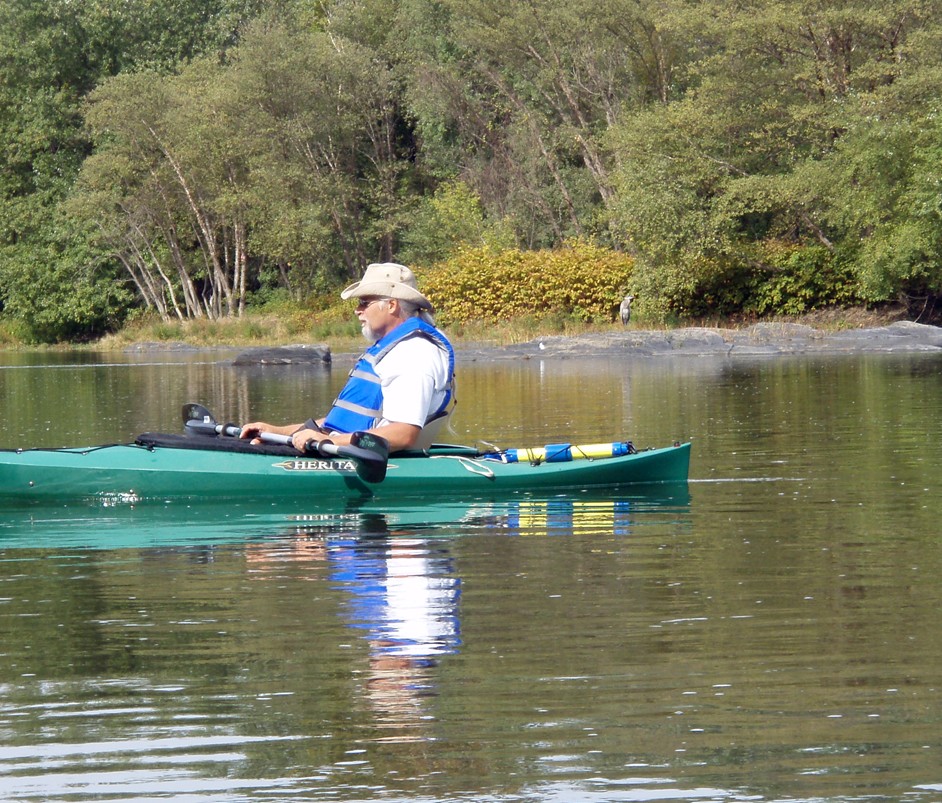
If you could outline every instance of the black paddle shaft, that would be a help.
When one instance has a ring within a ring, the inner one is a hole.
[[[381,482],[385,477],[388,463],[389,445],[385,439],[373,433],[363,432],[353,432],[350,445],[338,445],[328,440],[317,441],[312,439],[306,446],[306,452],[329,458],[334,457],[353,460],[358,476],[366,482],[375,483]],[[195,403],[186,403],[182,409],[182,420],[187,431],[209,436],[221,435],[229,437],[240,437],[242,428],[234,424],[218,424],[210,411],[202,405]],[[263,432],[258,434],[261,441],[292,446],[291,436]]]

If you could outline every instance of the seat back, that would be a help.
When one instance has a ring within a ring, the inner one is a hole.
[[[427,422],[420,433],[416,442],[412,448],[418,450],[427,450],[433,443],[440,442],[440,436],[443,431],[450,428],[450,418],[455,406],[451,406],[445,411]]]

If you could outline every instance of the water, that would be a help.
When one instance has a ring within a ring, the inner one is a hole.
[[[14,801],[612,801],[942,801],[940,675],[942,658],[939,454],[936,427],[942,411],[942,360],[929,356],[846,357],[758,361],[597,359],[462,364],[454,440],[524,447],[564,439],[585,443],[625,436],[646,447],[689,437],[694,443],[690,485],[638,493],[579,494],[566,498],[350,505],[327,515],[322,507],[190,506],[185,508],[3,511],[0,530],[0,799]],[[343,379],[343,369],[232,369],[215,354],[148,357],[0,355],[0,447],[121,442],[144,430],[179,431],[182,403],[200,400],[225,420],[301,420],[326,405]]]

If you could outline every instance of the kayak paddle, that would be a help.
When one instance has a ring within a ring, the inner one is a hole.
[[[389,445],[385,439],[372,433],[364,432],[353,432],[351,436],[351,445],[337,445],[328,440],[322,441],[310,440],[306,446],[305,452],[324,457],[337,457],[353,461],[358,476],[366,482],[375,483],[382,482],[386,475],[388,461]],[[242,428],[234,424],[218,424],[208,408],[196,403],[188,403],[182,406],[182,418],[186,431],[204,435],[220,435],[239,438]],[[291,436],[262,432],[258,437],[264,442],[282,445],[293,446]]]

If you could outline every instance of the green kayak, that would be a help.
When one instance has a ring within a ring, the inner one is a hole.
[[[334,448],[334,455],[302,455],[287,446],[267,444],[254,445],[227,436],[142,434],[135,443],[76,448],[0,450],[0,504],[81,502],[109,506],[156,500],[303,499],[325,508],[352,499],[456,498],[477,499],[512,493],[544,493],[688,481],[690,443],[637,451],[628,442],[611,444],[613,456],[599,456],[598,444],[585,448],[560,443],[538,449],[510,450],[483,454],[473,447],[439,445],[422,452],[375,456],[366,449]]]

